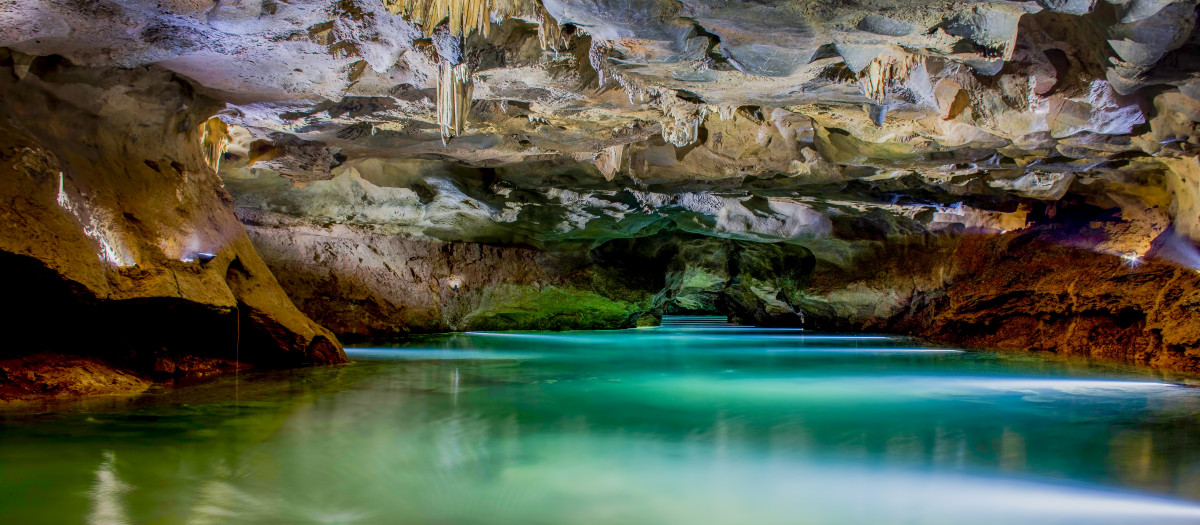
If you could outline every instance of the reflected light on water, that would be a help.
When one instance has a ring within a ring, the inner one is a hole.
[[[348,348],[355,365],[242,374],[236,402],[232,380],[158,392],[90,409],[7,419],[0,412],[0,495],[0,515],[6,523],[172,524],[311,523],[433,523],[507,525],[709,524],[914,525],[1124,525],[1200,524],[1200,392],[1141,373],[1043,359],[930,347],[906,338],[737,327],[704,318],[677,322],[668,318],[663,329],[602,332],[456,334],[418,339],[392,348]]]
[[[347,355],[353,359],[408,360],[527,360],[539,358],[539,354],[505,351],[487,351],[448,349],[446,350],[426,349],[419,350],[405,349],[370,348],[345,348]]]
[[[951,354],[964,352],[960,350],[941,348],[886,347],[879,347],[875,348],[869,347],[793,347],[789,348],[769,348],[765,351],[772,353],[843,353],[876,354],[900,354],[947,353]]]
[[[132,488],[120,478],[116,469],[116,457],[114,451],[107,450],[102,453],[102,462],[95,471],[93,484],[88,494],[91,504],[91,510],[87,519],[88,525],[127,525],[131,523],[124,499],[124,494]]]
[[[592,332],[576,334],[568,333],[478,332],[465,332],[464,334],[472,337],[559,342],[574,344],[618,344],[627,345],[634,341],[675,340],[680,337],[678,333],[651,331],[636,331],[634,336],[621,333],[599,334]],[[840,342],[853,343],[857,341],[888,341],[894,339],[886,336],[812,335],[798,333],[789,335],[760,334],[761,329],[733,329],[707,330],[701,331],[691,331],[685,336],[688,342],[714,342],[729,343],[729,337],[737,337],[739,343],[761,341],[790,341],[801,345],[807,342]]]

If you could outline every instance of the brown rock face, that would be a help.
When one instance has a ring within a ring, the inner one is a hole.
[[[965,345],[1053,352],[1066,355],[1095,357],[1128,363],[1193,372],[1200,371],[1200,273],[1162,260],[1130,260],[1098,254],[1019,236],[1007,236],[995,239],[966,238],[953,255],[956,262],[951,281],[939,297],[927,297],[929,312],[913,312],[917,325],[908,330],[912,333]]]
[[[848,272],[827,268],[816,270],[801,302],[806,314],[805,326],[821,329],[878,331],[910,334],[952,344],[983,348],[1041,351],[1191,372],[1200,372],[1200,272],[1163,259],[1121,258],[1066,245],[1062,232],[1036,231],[998,236],[970,236],[935,238],[883,251],[870,261],[858,261],[858,267],[869,271]]]
[[[194,92],[188,81],[164,71],[125,71],[76,67],[57,57],[37,57],[18,72],[13,63],[24,59],[4,53],[0,58],[0,187],[4,228],[0,232],[0,267],[11,280],[5,301],[16,307],[2,321],[18,342],[3,349],[3,357],[20,358],[47,351],[80,357],[81,362],[102,358],[110,367],[138,380],[115,381],[112,391],[127,391],[148,377],[165,377],[232,367],[238,361],[260,366],[289,366],[346,361],[335,336],[297,311],[253,248],[216,176],[201,158],[199,125],[215,107],[211,100]],[[101,382],[80,390],[56,379],[42,394],[102,392]],[[114,375],[97,367],[76,367],[78,377]]]
[[[106,394],[133,394],[143,391],[152,384],[149,380],[131,372],[112,365],[102,359],[75,355],[42,353],[31,356],[0,360],[0,407],[10,402],[17,402],[48,397],[63,397]]]

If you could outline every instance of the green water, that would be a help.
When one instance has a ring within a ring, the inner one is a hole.
[[[665,327],[614,332],[463,334],[435,337],[397,348],[350,349],[355,365],[249,375],[138,396],[0,413],[0,523],[202,524],[217,523],[644,524],[1200,524],[1200,391],[1130,370],[1017,355],[973,353],[926,347],[901,339],[727,327],[710,319],[675,318]]]

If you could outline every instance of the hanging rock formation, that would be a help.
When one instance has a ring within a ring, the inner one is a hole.
[[[453,66],[447,61],[440,61],[439,66],[439,79],[437,87],[437,100],[438,122],[441,133],[441,137],[444,145],[453,137],[461,135],[465,131],[467,115],[472,101],[473,87],[470,70],[464,62]]]
[[[7,213],[28,226],[9,230],[4,251],[43,268],[95,302],[171,297],[226,320],[235,307],[269,334],[277,353],[263,364],[340,360],[334,338],[293,309],[274,278],[307,315],[346,337],[365,339],[456,329],[625,327],[652,322],[665,312],[723,312],[743,322],[907,333],[964,344],[1082,354],[1194,371],[1196,318],[1191,300],[1200,238],[1200,44],[1195,0],[1134,1],[834,2],[811,0],[734,4],[709,0],[490,0],[302,0],[65,2],[33,0],[0,6],[0,47],[4,47],[7,165]]]

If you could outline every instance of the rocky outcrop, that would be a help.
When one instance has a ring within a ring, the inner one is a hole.
[[[740,321],[761,324],[801,324],[803,319],[796,302],[816,259],[804,246],[721,239],[667,229],[649,237],[606,241],[589,250],[570,246],[543,249],[470,243],[413,240],[343,225],[315,226],[277,215],[241,210],[253,243],[287,292],[304,312],[346,340],[383,340],[419,333],[473,330],[560,330],[625,328],[657,324],[663,313],[731,313]]]
[[[1042,350],[1187,371],[1196,371],[1200,312],[1193,303],[1200,252],[1170,229],[1164,212],[1156,208],[1104,210],[1086,202],[1035,205],[1009,214],[978,214],[965,207],[919,211],[904,223],[882,209],[844,207],[864,214],[827,214],[828,236],[802,236],[782,242],[766,242],[760,237],[702,229],[693,234],[696,215],[664,213],[631,238],[544,242],[536,248],[425,240],[343,224],[314,225],[306,219],[250,208],[238,209],[260,251],[303,310],[343,335],[371,339],[417,332],[457,330],[618,328],[654,322],[661,313],[722,313],[741,323],[829,330],[903,333],[970,347]],[[746,218],[769,224],[773,208],[764,205]],[[320,206],[323,198],[316,194],[303,205]],[[716,221],[730,221],[729,213],[714,213]],[[372,184],[358,181],[370,196]]]
[[[1191,372],[1200,371],[1200,273],[1182,264],[1200,255],[1188,242],[1167,231],[1145,258],[1102,253],[1078,245],[1088,235],[1061,225],[999,235],[938,234],[859,243],[857,254],[837,263],[818,259],[811,248],[798,244],[733,240],[666,230],[652,236],[604,242],[580,258],[578,250],[555,251],[454,242],[415,241],[342,226],[316,228],[243,212],[253,241],[302,309],[345,337],[379,339],[412,333],[457,330],[544,330],[617,328],[656,323],[661,313],[726,314],[735,322],[765,326],[788,326],[831,331],[861,331],[906,334],[967,347],[1041,351]],[[1103,239],[1092,233],[1091,242],[1121,243],[1120,239]]]
[[[464,0],[121,1],[75,2],[34,0],[0,5],[5,90],[4,157],[11,230],[0,236],[0,249],[42,289],[78,299],[81,319],[101,319],[84,334],[136,317],[162,328],[151,339],[172,342],[162,370],[193,368],[181,356],[216,355],[233,320],[236,341],[253,341],[265,364],[340,360],[335,340],[293,308],[271,273],[309,316],[347,336],[368,339],[443,330],[620,327],[652,322],[662,312],[725,312],[742,322],[912,333],[969,344],[1084,352],[1080,328],[1097,333],[1091,354],[1190,370],[1192,317],[1183,291],[1156,298],[1149,289],[1189,285],[1187,272],[1200,267],[1193,244],[1199,240],[1200,44],[1195,0],[1131,1],[852,2],[797,0],[736,5],[710,0],[527,0],[493,3]],[[248,238],[229,211],[230,204],[251,230]],[[1168,258],[1161,245],[1187,246]],[[116,354],[161,356],[155,349]]]
[[[591,258],[586,251],[551,252],[522,247],[409,239],[344,225],[317,226],[270,214],[241,211],[252,240],[284,288],[303,311],[347,340],[383,340],[419,333],[472,330],[540,330],[632,328],[661,306],[662,270],[650,257],[599,249]],[[599,264],[593,258],[607,255],[614,258]],[[649,267],[632,269],[637,262],[650,263]]]
[[[818,267],[799,301],[807,327],[824,330],[889,332],[913,335],[951,344],[982,348],[1041,351],[1191,372],[1200,371],[1200,272],[1178,263],[1181,249],[1194,258],[1194,247],[1171,234],[1164,235],[1148,259],[1102,254],[1070,245],[1080,234],[1051,228],[997,236],[943,236],[890,245],[854,264],[855,271]]]
[[[1189,372],[1200,372],[1200,273],[1163,260],[1128,259],[1089,252],[1050,243],[1032,236],[1016,235],[992,239],[966,238],[952,256],[955,264],[946,288],[920,295],[896,327],[904,332],[975,347],[1043,351],[1066,355],[1091,357]]]
[[[201,155],[202,124],[217,106],[213,100],[196,92],[188,80],[164,70],[132,71],[78,67],[61,57],[31,57],[0,50],[0,190],[4,228],[0,233],[0,266],[11,281],[7,287],[10,312],[2,321],[13,342],[2,351],[9,398],[84,392],[133,391],[146,380],[209,373],[246,364],[267,367],[341,362],[346,359],[335,336],[300,313],[280,288],[232,212],[229,196]],[[30,363],[41,352],[75,356],[58,363],[80,362],[73,372],[23,371],[20,363]],[[93,387],[75,387],[89,382],[84,377],[96,377]],[[79,381],[54,379],[74,375]]]
[[[663,291],[665,312],[673,314],[725,314],[738,323],[761,325],[803,325],[803,314],[797,302],[816,261],[812,252],[803,246],[789,243],[767,243],[719,238],[678,232],[667,232],[654,238],[640,239],[637,244],[652,243],[662,245],[659,251],[670,254]]]

